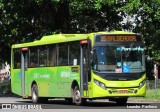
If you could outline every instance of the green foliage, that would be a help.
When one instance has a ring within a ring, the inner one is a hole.
[[[138,99],[142,101],[146,101],[149,100],[147,101],[153,100],[151,101],[156,100],[158,100],[159,102],[160,98],[160,89],[147,89],[146,94],[146,96],[144,97],[133,97],[130,99],[135,100],[137,101]]]
[[[114,0],[94,0],[96,1],[90,0],[86,0],[82,1],[78,0],[72,0],[71,4],[70,2],[70,6],[71,22],[71,27],[75,30],[71,32],[78,32],[85,33],[83,32],[101,31],[110,30],[121,29],[121,26],[119,22],[122,20],[122,17],[118,15],[119,11],[114,9],[119,7],[118,5],[114,4],[113,3]]]
[[[129,0],[128,2],[124,3],[125,5],[118,10],[120,10],[128,13],[129,15],[129,13],[133,14],[131,12],[134,10],[139,8],[140,4],[140,0]]]
[[[0,43],[1,46],[0,51],[0,60],[4,60],[10,61],[10,49],[11,45],[18,43],[33,41],[39,39],[44,35],[48,35],[58,33],[82,33],[98,31],[113,30],[120,30],[124,29],[124,30],[128,29],[142,34],[144,38],[147,51],[147,55],[149,55],[154,59],[160,59],[159,47],[160,37],[160,30],[159,32],[160,26],[160,0],[116,0],[0,0],[0,34],[1,38]],[[135,18],[135,25],[133,28],[133,24],[129,22],[123,24],[119,23],[128,15]]]
[[[1,0],[0,3],[0,29],[1,29],[0,33],[1,37],[0,44],[1,45],[0,52],[0,58],[4,61],[10,61],[10,49],[11,45],[18,43],[33,41],[39,39],[44,35],[48,35],[58,31],[63,30],[64,27],[63,24],[65,25],[68,21],[68,17],[69,12],[67,4],[63,2],[60,2],[60,0]],[[63,10],[63,8],[67,9],[68,10]]]
[[[11,94],[11,84],[9,80],[8,81],[0,82],[0,95]]]
[[[147,90],[146,92],[146,96],[143,98],[147,99],[151,99],[154,100],[152,99],[160,100],[160,89],[155,89],[157,90],[154,89],[150,89],[152,90]]]
[[[152,0],[148,1],[144,0],[130,0],[124,4],[119,10],[123,11],[129,15],[132,16],[134,15],[135,17],[135,21],[136,25],[134,29],[133,30],[134,32],[138,32],[142,34],[145,41],[146,49],[146,54],[150,56],[152,59],[156,60],[160,60],[160,54],[159,50],[160,46],[160,27],[160,15],[159,17],[160,11],[160,0]]]

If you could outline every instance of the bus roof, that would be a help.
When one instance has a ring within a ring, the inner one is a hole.
[[[27,43],[17,44],[12,45],[12,48],[16,48],[27,47],[32,46],[45,45],[55,43],[69,42],[69,41],[84,40],[88,38],[89,37],[85,34],[54,34],[56,35],[43,36],[40,40],[36,40],[32,42]]]
[[[56,43],[68,42],[73,41],[79,40],[83,40],[93,37],[93,35],[98,34],[136,34],[132,32],[120,31],[112,31],[110,32],[104,31],[102,32],[97,32],[86,34],[56,34],[47,36],[43,36],[40,40],[36,40],[32,42],[27,43],[17,44],[12,45],[12,48],[19,48],[33,46],[44,45]]]
[[[105,31],[107,32],[104,31],[100,32],[95,32],[90,34],[136,34],[136,33],[125,31],[113,31],[109,32]]]

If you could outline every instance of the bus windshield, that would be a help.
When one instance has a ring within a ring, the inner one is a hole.
[[[130,45],[126,46],[122,45],[115,45],[113,46],[95,46],[94,49],[94,53],[93,55],[94,59],[93,63],[93,67],[92,67],[94,71],[99,72],[116,73],[135,73],[144,72],[145,70],[145,65],[144,52],[144,48],[140,46],[134,46]]]

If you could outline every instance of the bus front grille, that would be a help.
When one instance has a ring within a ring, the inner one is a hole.
[[[109,90],[108,90],[110,94],[130,94],[135,93],[135,90],[133,89],[111,89]]]

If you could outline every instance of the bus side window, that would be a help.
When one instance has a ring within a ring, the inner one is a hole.
[[[60,43],[62,44],[58,44],[58,52],[59,50],[58,59],[58,65],[63,66],[69,65],[68,64],[68,47],[67,43]]]
[[[47,46],[41,46],[39,49],[39,65],[40,67],[47,66]]]
[[[80,52],[80,46],[79,42],[73,42],[69,44],[69,65],[78,65],[79,64]]]
[[[57,57],[56,45],[50,45],[49,48],[48,58],[50,58],[48,60],[49,66],[56,66],[56,55]]]
[[[29,58],[30,62],[29,60],[29,67],[37,67],[38,65],[38,51],[37,47],[31,47],[30,49]]]
[[[14,57],[13,55],[14,61],[14,63],[13,61],[14,65],[14,68],[20,68],[21,66],[21,53],[20,49],[14,49],[13,51],[14,55],[13,53]]]

